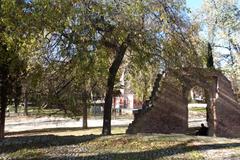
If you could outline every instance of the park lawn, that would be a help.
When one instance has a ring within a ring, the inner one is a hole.
[[[41,117],[44,116],[49,116],[64,117],[65,115],[63,111],[58,109],[49,109],[36,106],[29,106],[28,109],[28,115],[31,116]],[[16,114],[14,112],[14,106],[12,105],[8,105],[9,111],[10,111],[10,115],[15,114],[13,115],[24,115],[24,108],[21,104],[18,109],[18,113]]]
[[[191,111],[200,112],[204,112],[205,113],[206,112],[206,108],[202,107],[195,107],[188,109]]]
[[[184,160],[186,159],[190,160],[201,159],[240,159],[240,139],[215,138],[211,137],[202,137],[190,136],[175,134],[168,135],[160,134],[146,134],[128,135],[124,134],[126,127],[113,127],[113,135],[109,136],[100,136],[101,128],[93,128],[85,130],[73,129],[66,129],[44,130],[42,132],[38,131],[26,133],[17,133],[10,135],[2,142],[0,142],[0,159],[74,159],[95,160],[93,159],[134,160],[139,160],[152,159],[157,160],[180,159]]]

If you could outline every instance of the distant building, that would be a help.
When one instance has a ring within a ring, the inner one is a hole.
[[[113,106],[112,108],[117,110],[117,111],[121,109],[134,109],[134,94],[129,91],[128,86],[129,85],[125,83],[125,69],[122,73],[121,77],[120,78],[120,85],[123,86],[120,90],[120,95],[113,97]]]

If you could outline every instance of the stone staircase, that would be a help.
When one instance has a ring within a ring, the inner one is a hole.
[[[164,75],[164,73],[160,74],[158,74],[153,86],[153,91],[152,89],[151,95],[148,101],[148,103],[144,102],[148,104],[143,104],[146,105],[142,107],[142,109],[137,110],[133,112],[134,116],[134,119],[131,124],[130,123],[126,132],[128,134],[135,133],[134,128],[136,128],[136,125],[138,121],[144,117],[144,115],[152,110],[153,106],[153,101],[156,96],[158,91],[159,91],[160,85],[162,78]]]

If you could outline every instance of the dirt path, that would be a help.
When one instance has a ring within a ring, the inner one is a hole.
[[[55,128],[66,128],[82,127],[82,119],[78,120],[70,119],[71,118],[51,117],[43,117],[39,118],[29,117],[21,117],[17,119],[17,121],[13,118],[8,118],[6,122],[5,128],[6,132],[16,132],[23,131],[40,129]],[[132,119],[113,119],[112,122],[112,126],[128,126],[130,122],[131,124]],[[102,119],[89,119],[88,122],[88,126],[91,127],[102,127]]]
[[[23,131],[40,129],[55,128],[67,128],[65,127],[71,128],[78,127],[82,127],[82,119],[78,120],[70,119],[72,118],[54,117],[32,117],[21,116],[17,117],[8,117],[6,120],[5,132],[16,132]],[[193,112],[191,113],[192,117],[191,116],[189,120],[189,127],[199,127],[201,123],[207,124],[206,123],[206,119],[203,114],[197,112]],[[133,118],[132,116],[119,116],[117,117],[112,119],[112,126],[127,126],[132,122]],[[88,121],[88,126],[91,127],[102,127],[102,118],[100,117],[91,117]]]

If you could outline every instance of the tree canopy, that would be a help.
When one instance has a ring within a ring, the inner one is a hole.
[[[73,118],[83,114],[86,121],[87,108],[91,105],[94,96],[100,96],[105,98],[102,134],[111,134],[111,120],[112,100],[120,75],[125,73],[131,89],[143,102],[150,94],[153,83],[159,72],[168,68],[207,67],[222,66],[221,59],[231,61],[231,66],[235,67],[234,73],[235,77],[239,71],[239,40],[238,36],[239,30],[239,7],[236,2],[231,2],[227,0],[215,1],[205,0],[201,14],[196,13],[197,20],[191,20],[184,0],[107,0],[62,0],[58,1],[52,0],[0,0],[0,85],[1,95],[0,138],[4,137],[5,112],[9,99],[14,96],[17,102],[23,92],[25,98],[35,102],[41,107],[57,107]],[[218,48],[224,48],[228,50],[228,54],[215,54],[219,52]],[[206,36],[202,36],[202,32],[207,33]]]

